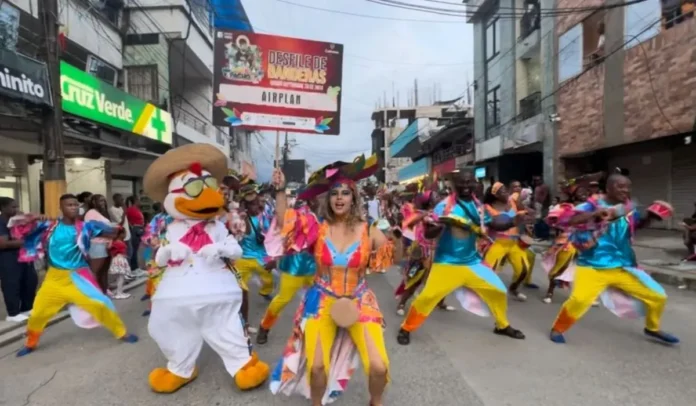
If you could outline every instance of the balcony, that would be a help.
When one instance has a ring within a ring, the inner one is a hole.
[[[540,30],[540,8],[538,2],[528,6],[527,10],[522,16],[520,20],[520,35],[517,41],[520,41],[526,38],[536,30]]]
[[[519,59],[529,59],[539,55],[540,49],[540,42],[541,38],[540,33],[540,12],[538,3],[527,7],[529,8],[523,15],[520,20],[520,35],[517,42],[516,48],[516,54]]]
[[[524,98],[519,101],[519,115],[516,121],[523,121],[540,114],[541,110],[541,92],[535,92]]]
[[[171,65],[181,67],[186,66],[187,76],[191,75],[212,79],[213,55],[213,29],[207,8],[200,2],[191,2],[193,7],[189,8],[187,0],[170,0],[163,6],[161,0],[139,0],[136,8],[135,3],[129,4],[130,10],[130,24],[133,31],[138,34],[157,34],[166,33],[171,38],[179,38],[183,41],[175,41],[171,54]],[[184,43],[183,39],[188,33],[188,37]]]
[[[468,17],[467,23],[471,23],[478,19],[483,14],[487,11],[495,6],[497,2],[493,0],[466,0],[462,1],[466,4],[466,13]]]

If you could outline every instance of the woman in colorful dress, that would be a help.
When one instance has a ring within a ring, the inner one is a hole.
[[[361,207],[356,181],[371,176],[377,168],[376,155],[366,159],[362,156],[351,163],[337,162],[319,170],[298,197],[306,200],[326,192],[325,211],[314,251],[317,269],[314,284],[307,290],[296,313],[293,331],[283,354],[272,375],[271,389],[272,393],[300,394],[310,399],[313,406],[325,405],[336,399],[344,390],[360,359],[368,377],[371,406],[382,406],[384,390],[389,379],[389,364],[383,334],[383,318],[374,293],[367,287],[366,270],[371,251],[387,244],[387,237],[378,229],[369,227],[359,214]],[[275,183],[282,183],[282,177],[277,171],[274,176]],[[286,204],[281,195],[278,204]]]
[[[520,227],[513,227],[503,232],[489,230],[489,236],[495,242],[486,250],[484,262],[491,266],[496,272],[500,272],[505,263],[510,263],[513,270],[513,281],[509,287],[509,292],[511,296],[520,301],[524,301],[528,298],[518,290],[532,270],[526,247],[520,244]],[[518,210],[515,204],[511,203],[507,189],[501,182],[495,182],[484,200],[486,213],[489,217],[506,216],[513,219],[517,216],[526,216],[526,211]]]

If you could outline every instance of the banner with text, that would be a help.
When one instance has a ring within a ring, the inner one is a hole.
[[[215,40],[214,83],[214,97],[213,124],[221,126],[229,125],[261,130],[276,130],[329,135],[338,135],[340,131],[340,118],[343,45],[240,31],[217,31]]]
[[[173,126],[171,117],[169,113],[150,103],[135,97],[61,60],[61,75],[60,79],[63,111],[81,117],[118,129],[123,130],[171,145],[172,144]]]

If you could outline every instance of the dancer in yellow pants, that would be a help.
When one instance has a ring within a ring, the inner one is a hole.
[[[550,338],[555,343],[565,343],[564,333],[587,312],[598,296],[606,291],[604,298],[606,307],[617,315],[630,317],[645,315],[646,320],[644,334],[668,344],[675,344],[679,342],[678,338],[660,330],[660,321],[667,299],[664,289],[644,271],[636,267],[635,253],[631,245],[631,238],[635,229],[648,225],[651,221],[660,218],[649,212],[644,215],[633,209],[634,205],[630,200],[630,180],[623,175],[615,174],[607,178],[607,193],[576,206],[572,216],[567,222],[571,225],[587,224],[602,218],[606,224],[597,232],[573,232],[570,238],[579,249],[576,272],[570,297],[563,305],[552,327]]]
[[[46,256],[49,266],[45,279],[36,296],[33,309],[27,324],[27,338],[24,347],[18,351],[17,356],[23,356],[32,352],[37,346],[41,335],[48,322],[66,305],[74,305],[105,327],[118,339],[133,343],[137,341],[138,337],[128,333],[112,302],[98,287],[91,273],[84,253],[88,251],[90,238],[110,232],[110,227],[98,222],[81,223],[77,220],[79,204],[76,197],[72,195],[63,195],[60,200],[63,217],[57,221],[42,221],[25,238],[25,250],[37,256],[40,250],[47,249]]]
[[[513,270],[513,281],[509,287],[510,294],[518,300],[523,301],[527,299],[526,295],[518,291],[520,285],[531,282],[531,275],[534,263],[530,263],[530,259],[534,259],[534,256],[530,256],[528,250],[520,244],[520,232],[517,226],[503,231],[491,230],[489,235],[494,241],[485,254],[484,261],[498,273],[506,262],[510,264]],[[486,197],[485,211],[488,218],[503,216],[513,219],[519,215],[524,215],[524,211],[518,210],[514,202],[509,196],[507,189],[502,183],[496,182],[491,188],[490,192]]]
[[[313,255],[308,252],[301,252],[301,253],[286,255],[279,262],[278,267],[281,273],[278,293],[275,296],[269,305],[261,322],[257,337],[257,344],[265,344],[268,339],[268,333],[277,321],[279,315],[292,300],[298,292],[313,285],[314,277],[316,270],[316,264]]]
[[[461,288],[465,300],[461,300],[463,308],[479,315],[486,315],[492,312],[496,325],[494,333],[517,339],[524,339],[524,333],[511,327],[507,319],[507,289],[493,270],[483,263],[477,249],[477,237],[481,233],[482,215],[481,207],[472,195],[476,185],[472,174],[467,172],[455,178],[454,184],[455,192],[436,206],[433,212],[441,223],[437,225],[429,224],[426,230],[426,237],[431,238],[439,233],[439,238],[436,244],[432,268],[423,289],[411,306],[397,336],[397,341],[404,346],[410,344],[410,334],[421,326],[440,300],[449,294]],[[489,227],[504,230],[515,226],[511,218],[491,218]]]
[[[235,266],[243,282],[248,286],[252,276],[257,275],[261,283],[259,294],[268,300],[272,299],[274,284],[273,276],[270,269],[266,269],[267,254],[264,244],[264,236],[270,227],[270,218],[263,210],[263,203],[258,194],[258,185],[250,183],[241,187],[240,194],[241,201],[239,210],[246,220],[244,229],[242,234],[238,236],[243,252],[242,258],[235,261]]]
[[[47,271],[45,278],[37,294],[32,312],[27,325],[27,338],[25,347],[33,349],[37,346],[41,334],[50,320],[67,305],[74,305],[87,312],[118,339],[123,338],[127,333],[126,328],[110,300],[78,272],[60,269],[50,266]]]

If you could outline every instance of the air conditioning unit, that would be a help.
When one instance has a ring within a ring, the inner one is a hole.
[[[89,55],[86,62],[86,71],[90,74],[96,77],[113,86],[117,86],[118,78],[118,70],[100,59],[93,55]]]

